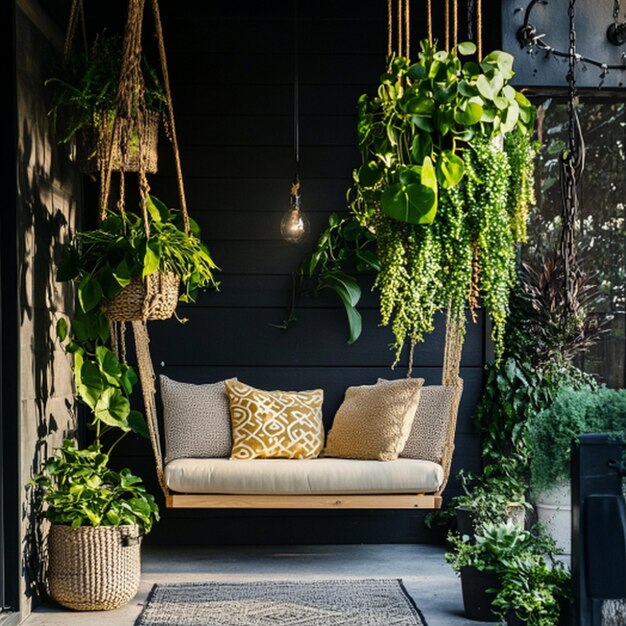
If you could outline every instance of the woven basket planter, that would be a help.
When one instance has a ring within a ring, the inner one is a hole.
[[[157,271],[142,280],[141,277],[133,277],[130,284],[126,287],[112,300],[102,306],[102,311],[109,320],[114,321],[164,320],[172,317],[178,302],[180,280],[178,276],[171,272],[163,272]]]
[[[130,124],[131,143],[129,151],[124,160],[124,171],[129,172],[135,172],[139,170],[139,149],[141,141],[141,150],[146,162],[146,173],[155,173],[158,169],[158,137],[160,114],[148,111],[146,115],[144,128],[139,133],[135,119],[127,120],[120,119],[113,147],[112,169],[116,172],[120,170],[122,162],[119,137],[119,132],[121,124]],[[110,112],[104,111],[97,116],[98,122],[94,126],[84,127],[78,135],[77,150],[77,159],[81,173],[93,173],[104,170],[107,165],[107,152],[111,141],[112,123]]]
[[[49,569],[48,574],[48,591],[51,598],[63,606],[75,610],[87,611],[115,609],[128,603],[137,593],[140,580],[140,527],[136,525],[85,527],[72,528],[64,525],[52,524],[48,538]]]

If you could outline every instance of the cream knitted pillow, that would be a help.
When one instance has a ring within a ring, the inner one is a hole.
[[[404,379],[381,385],[376,385],[349,387],[346,391],[344,401],[338,410],[328,437],[323,456],[357,459],[370,459],[387,461],[396,459],[405,445],[419,401],[423,379]]]

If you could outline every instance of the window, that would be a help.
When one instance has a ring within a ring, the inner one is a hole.
[[[626,345],[625,332],[626,310],[626,109],[624,101],[607,100],[583,102],[577,106],[586,147],[585,171],[579,186],[580,211],[578,227],[578,256],[581,269],[599,289],[598,307],[593,312],[608,330],[598,342],[581,360],[581,367],[612,387],[626,387]],[[553,99],[544,99],[537,106],[537,134],[542,147],[537,163],[536,179],[537,210],[532,212],[529,225],[529,240],[523,252],[524,259],[535,265],[542,262],[546,254],[558,246],[561,218],[562,201],[559,174],[559,156],[567,141],[567,103]]]

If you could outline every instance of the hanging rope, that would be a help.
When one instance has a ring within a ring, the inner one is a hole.
[[[452,36],[453,46],[456,46],[458,42],[458,0],[453,0],[453,34]]]
[[[135,342],[138,368],[151,443],[156,462],[156,470],[157,478],[164,494],[168,495],[168,488],[165,482],[163,472],[163,458],[160,439],[158,435],[159,430],[155,397],[155,375],[149,348],[150,341],[146,323],[141,321],[133,321],[132,325]]]
[[[161,68],[167,104],[169,129],[173,148],[179,198],[180,208],[183,218],[185,232],[190,233],[189,215],[188,215],[180,155],[175,122],[168,67],[161,19],[158,0],[152,0],[152,5],[160,59],[161,63]]]
[[[432,4],[432,0],[427,0],[427,29],[428,39],[431,46],[433,43],[433,27]]]
[[[405,20],[405,51],[404,56],[410,59],[410,0],[405,0],[404,14]]]
[[[88,43],[86,29],[86,24],[84,10],[83,0],[73,0],[68,21],[64,46],[63,62],[66,64],[69,58],[76,30],[79,19],[80,18],[84,49],[87,54],[88,52]]]
[[[392,0],[387,0],[387,56],[390,56],[392,53],[392,48],[393,26],[393,19]]]
[[[482,0],[476,0],[476,6],[477,28],[477,47],[478,61],[482,60],[483,56],[483,43],[482,38],[483,34],[482,11]]]
[[[450,5],[449,7],[450,0],[444,0],[444,15],[445,37],[445,49],[448,50],[450,49]]]

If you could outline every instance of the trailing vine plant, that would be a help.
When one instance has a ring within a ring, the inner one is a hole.
[[[374,98],[364,94],[359,100],[358,137],[363,164],[353,173],[354,185],[348,193],[349,219],[357,223],[368,238],[375,240],[375,262],[366,265],[377,273],[374,286],[380,293],[381,324],[392,326],[396,365],[407,340],[413,345],[434,329],[435,314],[444,309],[456,319],[463,317],[468,306],[474,318],[480,302],[491,316],[496,354],[501,355],[510,292],[516,277],[516,246],[525,240],[527,207],[533,200],[533,160],[536,151],[531,139],[535,118],[534,108],[525,96],[508,84],[513,75],[513,56],[501,51],[490,52],[480,63],[459,58],[475,55],[476,47],[472,42],[461,43],[447,53],[424,41],[416,64],[401,56],[392,55]],[[312,256],[303,265],[303,273],[328,280],[328,272],[345,274],[339,249],[352,243],[342,239],[332,241],[332,263],[323,263],[329,256],[329,238],[326,230]],[[311,259],[320,257],[323,262],[311,263]],[[352,324],[351,341],[356,339]]]

